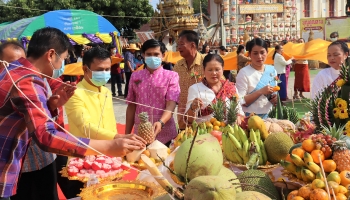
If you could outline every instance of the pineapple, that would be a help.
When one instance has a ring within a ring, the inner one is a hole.
[[[346,170],[350,170],[350,150],[348,149],[346,144],[345,141],[339,140],[333,143],[333,154],[332,158],[336,164],[337,168],[337,171],[341,172],[342,171]]]
[[[299,121],[299,117],[298,114],[295,109],[289,108],[285,106],[283,106],[280,100],[278,93],[277,94],[278,96],[277,105],[273,107],[269,114],[268,113],[269,118],[274,118],[282,120],[288,120],[294,123],[295,124]]]
[[[230,106],[226,109],[228,110],[227,117],[227,123],[231,125],[233,125],[236,121],[238,113],[238,104],[235,98],[231,100],[230,101]]]
[[[344,133],[345,125],[341,126],[342,127],[337,128],[335,122],[332,127],[330,126],[331,127],[327,127],[323,125],[320,126],[322,127],[325,134],[325,135],[329,135],[337,140],[340,140],[340,138],[343,134]]]
[[[223,122],[225,120],[226,106],[226,102],[220,99],[217,99],[217,101],[211,105],[211,109],[213,110],[213,117],[217,119],[219,122]]]
[[[149,144],[153,142],[155,138],[153,127],[152,123],[149,120],[148,113],[146,112],[141,112],[138,116],[140,119],[141,124],[140,122],[138,129],[138,135],[144,139],[145,141],[146,139],[147,144]]]

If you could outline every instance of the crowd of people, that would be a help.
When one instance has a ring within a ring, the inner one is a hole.
[[[304,61],[299,61],[292,58],[287,60],[283,56],[283,44],[275,46],[274,66],[265,64],[269,45],[267,41],[256,38],[237,48],[239,71],[233,81],[225,75],[224,58],[228,51],[225,47],[220,48],[219,54],[213,54],[205,47],[203,53],[198,51],[199,36],[196,32],[188,30],[181,32],[177,43],[179,52],[182,57],[174,66],[164,61],[166,49],[164,44],[153,39],[144,42],[141,49],[131,44],[121,56],[113,45],[106,48],[98,46],[84,47],[77,58],[72,60],[69,51],[70,45],[68,37],[56,28],[44,28],[36,31],[32,37],[26,50],[17,42],[6,42],[0,45],[0,130],[0,143],[3,144],[0,163],[0,200],[17,199],[58,199],[56,184],[58,183],[67,198],[76,197],[83,185],[78,181],[71,181],[57,174],[66,164],[69,156],[81,157],[101,153],[112,156],[123,156],[132,151],[144,148],[147,143],[136,134],[141,121],[138,116],[141,112],[147,112],[153,125],[153,130],[157,140],[169,146],[180,130],[184,130],[194,120],[201,122],[212,118],[213,112],[211,105],[219,99],[225,101],[238,99],[238,124],[244,117],[254,113],[265,119],[278,98],[274,86],[280,85],[279,97],[283,100],[287,98],[287,85],[290,66],[294,61],[294,70],[301,75],[298,80],[307,79],[305,74],[308,69]],[[327,58],[331,68],[322,70],[316,77],[311,91],[313,99],[322,88],[335,81],[339,74],[340,66],[350,54],[346,44],[340,41],[334,41],[328,48]],[[112,98],[117,95],[126,97],[127,105],[126,113],[126,127],[125,134],[120,134],[117,130]],[[77,83],[62,76],[67,62],[81,62],[84,74]],[[295,95],[302,96],[302,92],[307,92],[311,89],[303,84],[294,87]],[[70,135],[64,129],[65,125],[62,119],[63,111],[67,114]],[[124,70],[119,63],[112,64],[112,57],[124,58]],[[122,92],[123,69],[125,76],[125,90]],[[111,92],[105,85],[111,79]],[[173,114],[177,106],[177,122]],[[137,51],[141,51],[141,55],[135,55]]]

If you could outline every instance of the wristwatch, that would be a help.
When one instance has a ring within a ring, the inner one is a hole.
[[[163,121],[159,120],[157,121],[161,123],[161,128],[163,128],[165,124]]]

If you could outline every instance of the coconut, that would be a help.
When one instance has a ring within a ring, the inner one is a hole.
[[[217,176],[199,176],[190,181],[190,182],[186,187],[185,191],[184,192],[184,199],[187,200],[199,200],[197,199],[204,200],[230,200],[235,199],[236,193],[235,187],[229,182],[221,177]]]
[[[235,173],[229,169],[223,166],[222,167],[218,175],[216,176],[222,177],[222,178],[231,182],[231,184],[233,184],[236,191],[236,193],[238,193],[242,192],[242,189],[240,185],[240,182]]]
[[[264,194],[254,191],[245,191],[236,195],[236,200],[271,200],[271,198],[270,198]]]
[[[223,157],[221,148],[219,143],[217,139],[210,134],[205,134],[197,136],[193,146],[190,158],[188,167],[187,178],[190,180],[199,176],[213,175],[217,175],[220,171],[223,163]],[[183,178],[185,178],[186,170],[186,165],[193,137],[183,142],[177,151],[174,160],[174,170],[177,174]]]

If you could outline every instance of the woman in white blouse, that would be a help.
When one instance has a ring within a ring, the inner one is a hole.
[[[283,47],[279,45],[276,45],[275,47],[275,51],[273,55],[274,65],[276,71],[278,75],[277,75],[280,81],[281,82],[277,85],[280,87],[279,94],[281,101],[286,101],[287,99],[287,89],[286,70],[286,66],[292,63],[292,58],[286,61],[282,54],[283,54]]]
[[[330,65],[330,68],[327,68],[320,71],[314,79],[312,84],[311,93],[311,98],[313,99],[317,97],[319,93],[320,92],[326,87],[328,86],[339,77],[341,67],[344,61],[348,58],[349,54],[349,49],[346,43],[342,41],[336,41],[331,43],[328,47],[327,54],[328,65]]]
[[[272,107],[277,101],[277,95],[273,93],[275,92],[273,87],[277,85],[276,80],[277,73],[273,66],[264,64],[266,60],[268,51],[266,42],[260,38],[255,38],[247,43],[246,49],[249,51],[249,56],[251,59],[251,64],[241,69],[238,74],[236,80],[236,85],[240,99],[241,106],[247,117],[252,113],[258,115],[263,118],[267,118],[268,114]]]
[[[195,84],[189,87],[188,93],[188,97],[186,107],[186,115],[190,116],[187,120],[188,123],[191,123],[195,117],[197,117],[196,122],[202,122],[209,121],[213,116],[213,111],[211,108],[212,103],[214,103],[219,99],[220,99],[226,102],[228,107],[230,105],[229,102],[233,99],[238,101],[237,97],[238,97],[234,83],[227,80],[223,80],[223,70],[224,62],[221,56],[217,54],[209,54],[204,57],[203,61],[204,73],[204,77],[201,82]],[[238,105],[238,110],[239,114],[243,116],[244,114],[239,103]],[[238,123],[240,123],[240,117],[237,118]]]

